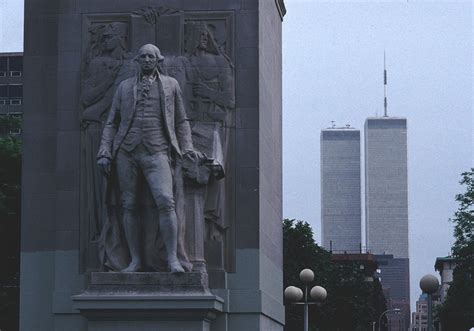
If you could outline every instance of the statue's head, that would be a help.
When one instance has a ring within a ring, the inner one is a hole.
[[[161,54],[159,48],[152,44],[146,44],[139,49],[137,57],[135,58],[139,65],[142,73],[151,72],[157,68],[158,64],[164,60],[164,58]]]
[[[127,29],[127,25],[125,23],[117,22],[107,24],[104,28],[104,32],[103,30],[101,41],[104,49],[108,51],[112,51],[117,49],[126,50]]]
[[[210,33],[206,27],[203,27],[199,32],[199,41],[197,47],[198,49],[207,50],[210,36]]]
[[[213,35],[208,25],[204,22],[198,22],[190,22],[186,23],[186,30],[185,49],[188,54],[193,54],[197,50],[201,50],[215,55],[219,55],[219,50]]]

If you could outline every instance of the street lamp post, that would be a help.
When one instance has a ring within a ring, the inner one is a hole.
[[[439,283],[438,279],[434,276],[429,274],[427,274],[420,279],[420,287],[422,291],[428,295],[428,316],[427,320],[428,326],[428,331],[433,331],[432,310],[432,294],[436,292],[437,291],[439,287]]]
[[[393,309],[389,309],[383,312],[380,316],[378,320],[378,330],[381,331],[381,322],[382,318],[385,314],[393,312],[398,313],[401,311],[399,308],[395,308]]]
[[[285,289],[284,293],[284,297],[293,304],[298,304],[304,306],[304,331],[308,331],[309,320],[308,311],[308,306],[312,304],[316,304],[322,302],[326,298],[327,294],[326,290],[320,286],[315,286],[311,288],[310,292],[310,296],[315,302],[308,301],[308,286],[314,279],[314,272],[310,269],[305,269],[300,272],[299,277],[301,281],[305,284],[305,288],[304,293],[300,288],[293,286],[289,286]],[[304,298],[303,302],[299,301]]]

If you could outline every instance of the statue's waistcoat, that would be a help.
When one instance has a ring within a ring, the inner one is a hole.
[[[144,112],[151,112],[156,110],[161,115],[162,125],[158,127],[164,134],[172,155],[176,155],[180,157],[182,154],[193,150],[190,127],[187,121],[182,94],[177,81],[169,76],[160,75],[156,80],[158,97],[152,102],[157,104],[156,107],[152,106],[147,110],[143,109]],[[138,81],[137,77],[133,77],[121,82],[114,96],[114,99],[104,129],[101,142],[97,156],[98,158],[105,157],[110,159],[114,159],[125,138],[128,134],[135,116],[136,108],[139,100],[138,89]],[[153,140],[156,135],[151,134],[149,138],[150,145],[156,141],[159,146],[161,140]]]
[[[134,150],[138,144],[142,143],[150,154],[161,152],[166,152],[169,148],[169,143],[165,129],[163,113],[160,100],[160,94],[156,80],[150,87],[148,93],[144,94],[140,86],[137,91],[137,101],[135,107],[135,111],[128,131],[122,143],[121,148],[130,152]]]

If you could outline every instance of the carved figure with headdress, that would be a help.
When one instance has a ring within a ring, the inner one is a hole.
[[[191,21],[186,23],[185,32],[185,51],[188,65],[185,92],[189,105],[188,115],[191,120],[192,135],[195,148],[213,161],[209,166],[211,171],[206,184],[206,192],[202,197],[201,207],[207,226],[207,239],[213,239],[222,240],[222,235],[226,228],[225,209],[225,182],[219,180],[225,176],[226,163],[229,140],[229,130],[228,126],[231,116],[231,112],[235,105],[234,79],[233,66],[225,51],[217,44],[210,25],[203,21]],[[185,171],[201,178],[198,182],[203,182],[202,171],[198,168],[192,169],[190,165]]]

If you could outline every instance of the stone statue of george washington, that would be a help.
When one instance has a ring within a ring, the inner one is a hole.
[[[97,163],[100,170],[108,180],[108,185],[116,187],[117,204],[121,207],[120,217],[123,221],[109,222],[102,231],[102,239],[101,260],[109,269],[130,272],[140,271],[145,267],[143,261],[142,225],[140,221],[140,195],[144,184],[149,190],[154,204],[158,212],[159,226],[164,243],[169,270],[173,273],[190,271],[192,267],[186,257],[179,257],[179,230],[175,186],[176,176],[182,176],[176,172],[174,165],[177,159],[188,159],[194,161],[199,159],[199,153],[194,151],[189,124],[187,120],[182,94],[179,84],[174,78],[164,75],[159,69],[159,65],[164,59],[159,49],[150,43],[141,47],[136,58],[139,68],[137,76],[122,81],[115,92],[112,104],[103,132],[97,158]],[[141,185],[140,178],[144,179]]]

